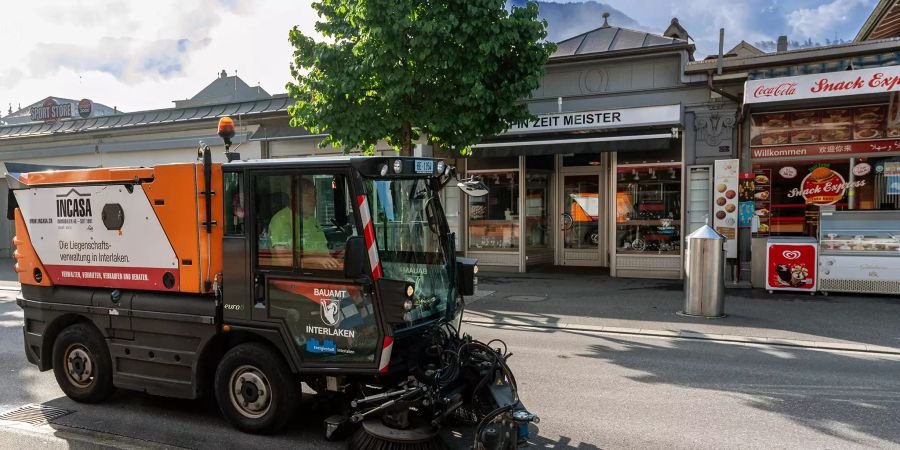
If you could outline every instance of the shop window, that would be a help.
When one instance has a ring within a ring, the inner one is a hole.
[[[659,164],[661,165],[619,166],[617,170],[616,193],[616,245],[618,254],[680,254],[681,230],[681,164]]]
[[[519,157],[499,157],[495,158],[491,157],[475,157],[466,159],[466,171],[487,170],[517,170],[519,166]],[[478,152],[477,148],[475,151]]]
[[[583,166],[599,166],[602,162],[602,153],[585,153],[563,154],[562,160],[562,164],[564,167]]]
[[[628,164],[648,164],[678,162],[681,161],[681,147],[680,140],[672,140],[671,146],[667,149],[659,150],[625,151],[617,153],[617,162],[620,166]]]
[[[489,192],[481,197],[468,197],[468,243],[470,250],[488,250],[511,251],[517,250],[519,245],[519,175],[518,170],[506,170],[502,171],[480,171],[470,174],[481,178],[489,188]]]
[[[814,161],[758,162],[753,165],[753,176],[742,183],[741,196],[742,201],[741,215],[747,217],[741,221],[753,228],[756,236],[789,236],[793,235],[818,236],[819,207],[832,204],[836,210],[900,210],[900,156],[882,157],[847,157]]]

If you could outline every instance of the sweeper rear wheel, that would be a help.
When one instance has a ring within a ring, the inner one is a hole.
[[[403,430],[389,427],[383,424],[380,419],[374,418],[363,421],[361,426],[351,439],[349,448],[360,450],[447,450],[445,446],[439,437],[436,430],[429,426],[425,426]]]

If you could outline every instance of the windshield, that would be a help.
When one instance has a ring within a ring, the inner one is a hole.
[[[444,316],[447,307],[450,288],[450,281],[440,231],[442,225],[440,204],[435,192],[425,178],[414,179],[366,180],[366,188],[373,213],[375,232],[384,278],[408,281],[415,284],[414,306],[407,326]]]

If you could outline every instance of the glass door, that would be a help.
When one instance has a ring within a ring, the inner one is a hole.
[[[603,203],[601,197],[601,189],[600,174],[584,174],[562,175],[561,197],[560,238],[561,257],[559,262],[563,265],[582,266],[601,266],[605,261],[601,256],[603,208]]]

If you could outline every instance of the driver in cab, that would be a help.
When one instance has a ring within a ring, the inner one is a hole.
[[[338,270],[342,268],[342,262],[331,256],[325,234],[315,217],[317,203],[316,186],[310,179],[300,178],[300,184],[301,207],[299,216],[295,216],[294,222],[298,227],[296,235],[301,239],[294,245],[296,252],[300,256],[301,268],[312,269]],[[288,205],[276,213],[272,218],[269,224],[270,243],[273,249],[290,249],[295,235],[292,229],[291,206]]]

